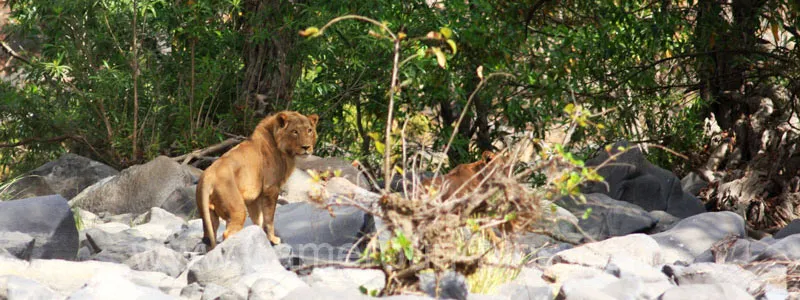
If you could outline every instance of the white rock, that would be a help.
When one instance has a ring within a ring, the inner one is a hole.
[[[133,300],[138,299],[151,299],[155,300],[164,299],[176,299],[158,290],[150,287],[138,286],[116,273],[105,273],[101,272],[91,278],[87,284],[77,291],[71,294],[69,298],[74,300],[83,299],[91,300],[92,299],[115,299],[124,300],[129,299]]]
[[[659,246],[654,239],[644,234],[633,234],[625,236],[611,238],[603,241],[581,245],[581,246],[559,252],[553,258],[553,263],[563,263],[578,264],[602,268],[607,264],[612,255],[622,255],[641,263],[651,266],[655,266],[662,263],[662,254]]]

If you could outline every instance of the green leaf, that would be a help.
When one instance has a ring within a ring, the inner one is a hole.
[[[381,154],[384,153],[385,149],[385,144],[376,140],[375,142],[374,140],[376,151],[379,153],[377,154]]]
[[[426,50],[424,48],[420,47],[419,49],[418,47],[416,54],[419,59],[421,59],[425,57],[426,55]]]
[[[396,242],[394,243],[399,249],[396,250],[402,250],[405,256],[409,261],[413,260],[413,249],[410,240],[404,235],[402,231],[396,229],[395,233],[396,237],[393,240]]]
[[[442,35],[444,38],[448,39],[448,40],[452,38],[453,32],[450,28],[446,27],[442,27],[439,31]]]
[[[592,211],[592,208],[587,208],[583,214],[581,218],[584,220],[589,219],[587,218],[591,215]]]
[[[575,112],[575,105],[572,103],[568,103],[564,108],[564,112],[571,115]]]

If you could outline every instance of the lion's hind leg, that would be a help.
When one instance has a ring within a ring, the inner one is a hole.
[[[210,211],[210,216],[212,227],[212,234],[214,235],[214,239],[217,240],[217,233],[219,228],[220,220],[219,216],[216,213],[213,209],[211,210]],[[209,237],[205,237],[204,240],[208,238]]]
[[[226,229],[223,234],[223,239],[226,240],[231,236],[237,233],[243,228],[247,214],[247,210],[242,196],[233,182],[227,182],[217,187],[221,195],[225,195],[225,201],[220,201],[218,208],[223,209],[219,212],[224,212],[224,214],[220,213],[218,214],[227,222]]]

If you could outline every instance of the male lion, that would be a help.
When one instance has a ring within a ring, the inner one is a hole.
[[[220,216],[228,223],[222,239],[226,239],[242,229],[248,212],[253,223],[262,227],[272,243],[279,244],[281,239],[275,236],[273,222],[278,196],[282,187],[295,168],[295,156],[311,155],[317,136],[316,127],[319,117],[315,114],[306,116],[293,111],[282,111],[264,119],[257,125],[251,137],[226,153],[205,170],[198,183],[196,194],[196,201],[204,224],[204,236],[203,241],[208,247],[209,251],[217,245],[216,236]]]
[[[496,168],[495,172],[502,172],[508,170],[503,167],[505,160],[497,156],[494,152],[486,150],[482,154],[482,159],[472,163],[462,164],[458,165],[443,177],[439,176],[434,179],[426,179],[422,181],[422,186],[428,188],[435,186],[442,189],[442,199],[447,199],[453,196],[461,197],[476,189],[483,180]]]

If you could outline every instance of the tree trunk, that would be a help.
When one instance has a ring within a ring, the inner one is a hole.
[[[476,132],[476,145],[481,152],[485,150],[493,150],[492,140],[491,138],[488,117],[488,115],[491,110],[491,98],[487,99],[481,98],[480,91],[475,91],[481,79],[474,75],[469,85],[472,88],[466,92],[471,93],[475,93],[472,104],[475,110],[475,116],[473,128],[471,128],[471,132]],[[468,69],[469,70],[476,70],[480,64],[478,63],[472,63]]]
[[[439,102],[440,110],[440,115],[442,119],[442,126],[445,128],[449,128],[458,121],[461,111],[456,111],[455,102],[448,99],[443,99]],[[465,162],[461,154],[465,149],[461,149],[455,144],[450,147],[447,154],[450,165],[453,166]],[[470,131],[472,122],[470,116],[466,116],[455,130],[457,130],[457,134],[463,139],[470,140],[472,135]],[[467,107],[462,107],[462,109],[470,109]]]
[[[695,37],[695,44],[698,53],[710,53],[707,57],[698,58],[697,71],[701,84],[700,95],[711,102],[707,115],[713,116],[721,131],[711,148],[714,153],[706,166],[705,174],[710,174],[712,188],[708,189],[700,196],[707,201],[707,207],[717,210],[730,210],[741,214],[752,228],[772,230],[783,226],[800,214],[800,195],[795,177],[800,174],[800,157],[796,150],[800,131],[787,122],[791,116],[791,109],[781,109],[794,100],[779,83],[766,76],[755,76],[761,74],[774,74],[764,62],[767,58],[759,53],[767,52],[757,42],[757,34],[766,0],[733,0],[728,13],[719,1],[701,0],[699,4]]]
[[[248,42],[245,46],[244,53],[245,70],[243,83],[244,99],[247,108],[255,118],[253,122],[273,112],[288,109],[291,103],[293,87],[300,74],[301,66],[294,58],[291,51],[298,38],[297,29],[288,27],[283,21],[284,16],[294,14],[296,9],[294,1],[268,0],[248,0],[245,4],[245,11],[253,12],[243,29]]]

